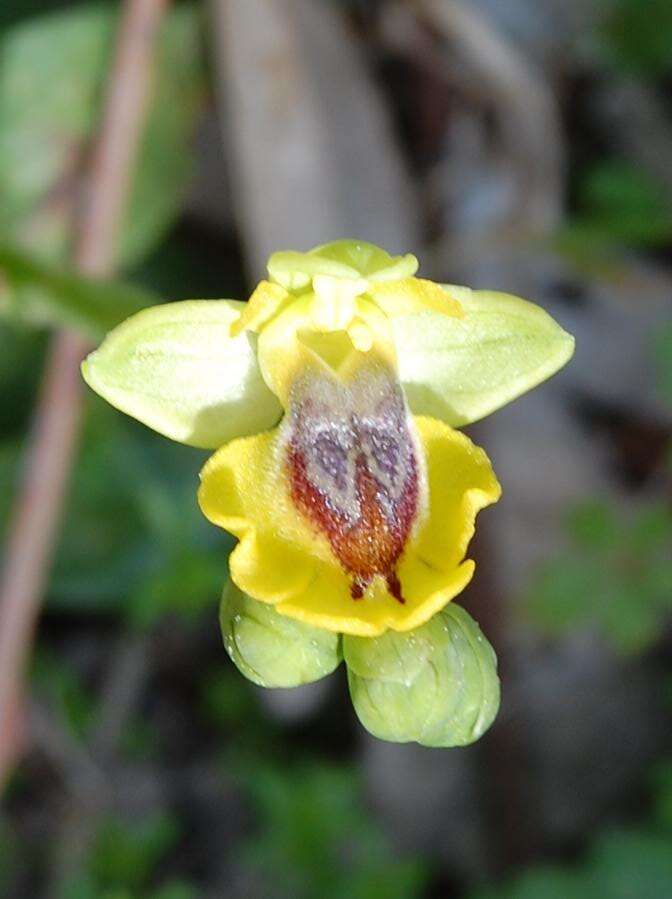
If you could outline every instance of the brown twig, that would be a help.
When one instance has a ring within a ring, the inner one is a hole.
[[[143,634],[125,634],[111,660],[100,703],[99,719],[88,742],[87,755],[96,771],[100,772],[101,778],[97,784],[92,778],[75,780],[75,789],[70,788],[52,855],[45,893],[47,899],[60,899],[81,871],[102,819],[114,805],[120,785],[120,777],[116,775],[112,764],[118,752],[121,739],[132,716],[148,675],[148,636]]]
[[[98,762],[102,764],[108,763],[117,749],[127,723],[131,719],[139,698],[148,676],[148,657],[150,645],[150,638],[145,632],[135,633],[124,632],[120,640],[103,687],[98,720],[90,741],[91,752]]]
[[[557,224],[562,201],[563,169],[561,127],[554,97],[541,72],[536,70],[527,58],[482,14],[469,3],[450,0],[409,0],[409,8],[438,35],[452,44],[460,65],[467,78],[478,83],[496,118],[501,135],[503,149],[514,165],[520,206],[519,215],[526,227],[543,231]]]
[[[19,750],[22,684],[42,595],[48,574],[74,452],[81,412],[79,364],[88,347],[79,335],[63,331],[53,338],[26,458],[25,473],[11,521],[0,587],[0,783]],[[150,88],[154,44],[167,0],[125,0],[101,126],[91,157],[85,194],[76,218],[73,260],[76,268],[86,275],[107,277],[113,271],[120,220],[129,191],[135,157],[140,140]]]

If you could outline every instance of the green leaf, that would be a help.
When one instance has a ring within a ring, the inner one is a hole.
[[[85,739],[94,716],[96,705],[95,698],[85,685],[84,680],[68,658],[39,647],[32,664],[32,676],[33,686],[40,694],[48,699],[50,707],[58,714],[59,720],[72,735],[79,739]]]
[[[650,247],[668,243],[672,235],[672,207],[662,185],[654,178],[631,164],[615,159],[608,159],[588,169],[578,188],[578,210],[574,218],[559,235],[560,245],[570,249],[575,245],[580,253],[582,248],[602,252],[623,245]]]
[[[634,518],[631,531],[627,536],[632,550],[636,554],[646,558],[659,547],[664,549],[666,553],[672,543],[672,510],[666,500],[661,498],[640,508]]]
[[[251,764],[240,774],[248,783],[257,808],[259,827],[243,845],[240,855],[244,870],[259,884],[257,894],[272,899],[283,897],[332,899],[418,899],[424,894],[429,872],[424,859],[400,856],[399,848],[392,845],[380,824],[362,804],[362,785],[352,770],[324,765],[303,765],[295,767],[277,763],[272,767],[262,761]]]
[[[94,882],[107,889],[128,889],[134,896],[144,886],[165,854],[175,845],[180,835],[180,826],[175,815],[156,811],[134,822],[112,817],[105,820],[98,833],[92,854],[88,861],[89,872]]]
[[[99,339],[109,330],[131,315],[155,303],[157,299],[152,293],[129,284],[86,278],[36,260],[27,253],[0,243],[0,313],[13,320],[37,326],[64,326],[76,329],[93,339]]]
[[[163,237],[180,212],[192,169],[193,155],[190,147],[204,106],[206,89],[202,59],[199,4],[186,4],[177,7],[167,17],[157,55],[154,93],[140,150],[136,172],[121,238],[120,257],[125,265],[132,265],[148,254]]]
[[[278,613],[272,606],[249,598],[230,581],[223,591],[220,620],[225,647],[232,660],[244,676],[258,685],[266,687],[293,687],[319,680],[336,669],[341,661],[340,640],[339,635],[323,629],[313,627]]]
[[[574,341],[541,307],[507,294],[446,286],[446,291],[463,305],[466,317],[458,319],[431,312],[394,317],[392,325],[397,352],[400,377],[413,413],[438,418],[453,426],[462,426],[478,420],[509,402],[557,372],[573,355]]]
[[[405,633],[389,631],[377,638],[343,637],[343,650],[352,701],[361,723],[376,737],[395,742],[417,742],[423,745],[438,747],[462,746],[474,742],[489,728],[498,710],[500,695],[494,652],[477,625],[464,609],[452,603],[421,627]]]
[[[596,604],[594,599],[597,593],[602,600],[604,591],[601,562],[573,553],[561,559],[549,561],[540,572],[526,600],[525,605],[535,625],[544,633],[554,635],[563,635],[574,629],[585,628],[595,617]]]
[[[670,72],[672,65],[670,50],[672,43],[672,7],[668,0],[647,0],[646,4],[638,0],[612,0],[607,6],[607,11],[598,41],[603,55],[609,63],[620,71],[646,77],[661,77]]]
[[[623,537],[621,524],[612,505],[605,501],[597,499],[585,501],[571,508],[568,515],[567,525],[569,533],[576,544],[583,547],[589,547],[597,551],[613,549]]]
[[[659,387],[661,393],[669,404],[672,405],[672,325],[666,325],[657,336],[655,350],[655,359],[658,371]]]
[[[625,899],[632,897],[639,899],[655,899],[672,894],[672,858],[669,835],[624,830],[608,832],[600,836],[590,856],[591,881],[600,885],[595,891],[596,898]]]
[[[672,764],[669,760],[655,765],[653,773],[653,792],[655,821],[668,832],[672,832]]]
[[[564,870],[557,866],[540,866],[526,871],[516,880],[514,885],[508,888],[495,888],[479,890],[474,893],[470,893],[468,899],[599,899],[584,890],[581,880],[572,870]]]
[[[152,892],[149,899],[198,899],[200,892],[196,887],[186,882],[178,881],[173,881]]]
[[[118,7],[111,5],[80,6],[33,18],[6,31],[0,41],[0,234],[55,259],[63,259],[69,248],[73,208],[87,146],[99,122],[106,78],[118,23]],[[199,39],[199,20],[194,6],[181,6],[167,17],[158,50],[157,69],[145,133],[142,141],[119,253],[124,266],[133,264],[156,244],[179,211],[191,163],[189,144],[201,107],[203,93]]]
[[[49,610],[94,613],[113,611],[124,615],[127,625],[137,628],[151,626],[157,618],[169,614],[192,617],[208,605],[210,614],[221,593],[222,573],[231,538],[207,525],[196,504],[194,489],[203,460],[200,452],[187,453],[180,447],[154,435],[91,395],[87,410],[79,460],[75,468],[48,596]],[[0,481],[2,476],[2,456],[0,452]]]
[[[274,425],[282,414],[279,402],[266,386],[257,365],[254,338],[245,332],[232,339],[230,327],[238,317],[243,304],[235,301],[189,301],[157,306],[133,316],[109,334],[98,350],[91,354],[83,365],[83,375],[89,386],[114,406],[169,438],[201,448],[217,448],[236,437],[257,433]]]
[[[671,607],[672,585],[672,563],[669,557],[669,548],[672,537],[672,514],[663,502],[652,501],[626,514],[618,514],[614,505],[602,500],[593,500],[575,506],[568,519],[568,530],[573,543],[566,552],[542,566],[528,594],[525,604],[535,625],[543,632],[556,636],[591,627],[598,632],[623,656],[643,652],[659,640]]]
[[[20,844],[16,834],[10,822],[9,816],[0,817],[0,887],[5,894],[9,896],[16,873],[17,863],[21,856]]]
[[[16,322],[4,320],[0,313],[0,432],[5,440],[14,436],[23,436],[24,430],[28,425],[42,368],[47,335],[32,328],[23,326]],[[0,291],[0,306],[2,301]]]

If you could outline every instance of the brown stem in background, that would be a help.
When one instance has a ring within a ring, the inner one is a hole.
[[[81,414],[81,381],[79,366],[88,346],[78,334],[62,331],[52,340],[25,461],[25,472],[10,523],[3,570],[0,579],[0,784],[20,749],[22,685],[42,596],[53,555]],[[154,45],[167,0],[125,0],[101,125],[91,158],[84,197],[75,222],[74,266],[85,275],[103,277],[113,273],[121,217],[129,191],[135,159],[141,136],[150,91]]]
[[[484,813],[482,822],[485,846],[484,873],[491,877],[499,877],[513,866],[528,864],[538,851],[539,829],[537,819],[537,806],[528,773],[529,767],[526,721],[522,714],[512,715],[509,689],[517,675],[516,655],[511,640],[510,604],[493,569],[486,560],[494,558],[493,544],[494,536],[487,521],[479,521],[478,531],[472,545],[475,558],[484,562],[478,569],[479,575],[466,595],[464,605],[478,622],[497,653],[499,675],[502,685],[502,706],[491,730],[474,749],[480,772],[478,779],[480,806]]]
[[[488,17],[469,3],[456,0],[408,0],[407,5],[423,23],[454,47],[454,56],[464,79],[477,86],[496,119],[502,142],[502,149],[511,161],[518,186],[519,207],[516,211],[517,225],[544,233],[557,225],[561,211],[563,180],[563,161],[560,119],[553,94],[542,75],[490,21]]]

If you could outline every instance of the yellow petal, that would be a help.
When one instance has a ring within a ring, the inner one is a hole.
[[[261,281],[245,305],[239,318],[234,325],[231,332],[234,337],[244,330],[259,331],[273,318],[277,315],[286,304],[292,300],[291,296],[282,286],[266,281]]]
[[[296,512],[291,499],[284,465],[285,449],[280,428],[260,435],[232,441],[214,454],[203,467],[198,498],[202,511],[209,520],[250,544],[241,555],[254,552],[255,545],[262,555],[270,545],[283,547],[287,546],[312,551],[304,554],[309,563],[313,565],[313,557],[330,558],[328,544],[317,541],[312,530]]]
[[[437,312],[450,317],[462,318],[464,314],[460,301],[433,281],[413,277],[400,280],[371,283],[368,292],[387,316],[394,317],[429,311]]]
[[[385,315],[373,301],[365,296],[350,297],[345,308],[326,313],[323,307],[324,299],[311,292],[282,307],[278,314],[260,333],[257,350],[259,368],[266,383],[286,408],[292,385],[308,369],[328,369],[338,377],[345,378],[353,370],[362,365],[367,355],[385,360],[393,367],[396,361],[390,324]]]
[[[332,631],[366,637],[377,636],[389,629],[403,631],[414,629],[428,620],[467,586],[476,566],[469,559],[452,572],[450,577],[431,572],[425,581],[419,565],[412,566],[401,578],[407,601],[402,605],[389,595],[382,581],[376,581],[362,600],[354,601],[349,594],[350,580],[339,570],[322,568],[307,588],[277,605],[276,610],[300,621]]]
[[[352,579],[339,562],[324,534],[300,514],[292,499],[287,464],[288,418],[280,429],[255,437],[235,440],[215,454],[203,469],[199,500],[205,516],[242,539],[231,558],[231,575],[237,586],[255,599],[275,605],[278,612],[328,630],[361,636],[376,636],[389,628],[399,631],[411,630],[428,620],[467,585],[474,571],[474,562],[464,559],[478,510],[498,499],[501,491],[485,453],[473,445],[466,436],[433,419],[417,417],[414,421],[426,469],[426,507],[424,514],[409,539],[397,568],[404,604],[390,595],[385,581],[377,575],[361,599],[352,599]]]
[[[436,419],[425,417],[414,418],[426,456],[428,487],[432,505],[441,521],[441,527],[427,525],[418,536],[417,556],[430,567],[447,570],[456,565],[463,558],[475,528],[475,517],[482,508],[497,501],[502,493],[485,451],[471,442],[466,435],[453,429]]]

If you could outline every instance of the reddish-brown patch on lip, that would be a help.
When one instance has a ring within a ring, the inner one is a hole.
[[[316,403],[310,395],[297,403],[293,410],[292,431],[287,450],[287,465],[292,499],[298,510],[327,538],[334,553],[346,572],[352,576],[351,597],[360,600],[376,575],[384,578],[390,595],[401,603],[405,602],[396,569],[418,513],[420,479],[415,445],[400,388],[388,378],[370,392],[375,401],[371,416],[363,412],[361,399],[357,402],[352,390],[331,387],[326,399],[323,394]]]
[[[395,505],[396,518],[391,522],[383,512],[379,499],[380,487],[367,468],[365,457],[361,454],[356,461],[356,491],[360,507],[360,516],[352,523],[332,507],[328,498],[311,484],[306,475],[306,464],[300,452],[290,448],[289,465],[293,502],[328,538],[333,551],[347,572],[353,575],[351,594],[354,599],[361,599],[375,575],[381,575],[386,579],[389,591],[400,603],[404,602],[399,581],[395,572],[395,566],[402,553],[415,517],[418,488],[415,464],[403,495]]]

